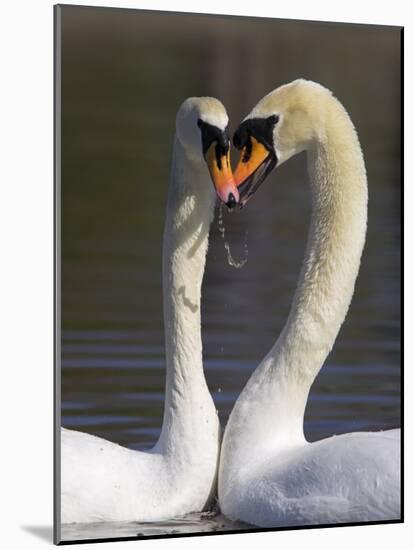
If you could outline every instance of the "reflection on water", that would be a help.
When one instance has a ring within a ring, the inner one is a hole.
[[[157,16],[147,13],[72,8],[63,9],[62,222],[62,422],[65,427],[89,432],[138,450],[152,446],[161,431],[165,368],[161,289],[161,257],[162,235],[175,112],[185,96],[201,94],[219,97],[229,110],[232,130],[263,94],[299,75],[319,81],[333,89],[349,110],[359,132],[367,164],[370,192],[368,237],[351,309],[333,350],[312,389],[306,413],[305,430],[309,441],[352,430],[388,429],[400,424],[400,214],[399,37],[398,30],[357,27],[188,16]],[[232,405],[256,365],[272,345],[286,319],[304,251],[310,211],[305,159],[303,154],[275,171],[244,211],[223,215],[231,251],[236,260],[244,259],[246,234],[249,260],[240,270],[229,267],[218,224],[218,211],[212,227],[202,299],[202,328],[206,377],[224,426]],[[221,517],[193,515],[183,520],[148,525],[126,524],[64,527],[63,539],[94,538],[241,528]],[[246,32],[256,39],[245,41]]]
[[[62,540],[74,540],[103,539],[117,537],[144,537],[164,535],[174,535],[182,533],[225,532],[247,529],[251,529],[251,525],[229,520],[220,513],[191,513],[183,517],[163,522],[144,522],[140,523],[136,522],[111,522],[88,524],[81,525],[75,524],[67,524],[62,526]]]

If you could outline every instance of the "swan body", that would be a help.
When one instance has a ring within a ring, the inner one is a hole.
[[[203,372],[200,326],[200,294],[208,243],[209,227],[214,214],[215,194],[206,164],[206,158],[219,196],[225,200],[233,190],[232,202],[238,198],[237,189],[224,172],[217,169],[215,154],[203,158],[202,147],[215,149],[217,140],[223,140],[222,149],[228,144],[224,132],[229,119],[221,102],[211,98],[191,98],[183,103],[177,116],[171,177],[167,208],[163,248],[163,288],[167,375],[163,424],[160,437],[154,448],[146,452],[131,450],[89,434],[63,429],[61,439],[61,522],[138,521],[162,520],[201,510],[207,505],[215,490],[220,439],[220,430],[217,412],[209,392]]]
[[[298,80],[277,89],[261,100],[240,126],[234,137],[235,144],[244,151],[234,174],[235,182],[240,185],[240,204],[247,202],[273,165],[278,165],[297,153],[306,150],[312,198],[312,215],[305,257],[288,319],[277,341],[252,375],[235,404],[224,433],[221,452],[218,491],[221,510],[228,517],[264,527],[400,519],[400,430],[371,433],[349,433],[308,444],[303,433],[304,413],[310,387],[332,347],[351,301],[365,239],[367,219],[367,182],[363,157],[356,132],[346,111],[330,91],[313,82]]]

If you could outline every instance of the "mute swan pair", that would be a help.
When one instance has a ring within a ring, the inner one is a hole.
[[[229,157],[230,144],[226,131],[228,119],[225,109],[219,101],[209,98],[193,98],[184,102],[177,115],[172,166],[163,244],[163,291],[166,358],[167,370],[164,415],[161,435],[154,448],[147,452],[134,451],[89,434],[63,429],[61,439],[61,522],[138,521],[162,520],[202,510],[214,495],[217,473],[220,438],[220,429],[216,409],[207,387],[203,372],[200,326],[200,295],[208,243],[209,227],[214,215],[215,191],[210,181],[209,170],[219,197],[231,208],[238,200],[238,192],[233,182]]]
[[[185,101],[177,116],[176,135],[164,240],[163,273],[167,374],[164,417],[160,440],[149,453],[132,451],[90,435],[62,430],[62,521],[149,520],[165,519],[203,509],[214,491],[218,464],[220,432],[216,412],[203,376],[200,328],[200,293],[210,224],[213,217],[215,197],[205,164],[206,160],[219,197],[231,207],[240,201],[244,206],[273,167],[306,149],[312,193],[313,212],[305,259],[287,323],[275,345],[255,371],[235,404],[226,428],[221,449],[218,484],[219,504],[225,516],[259,526],[269,526],[395,519],[400,518],[399,443],[397,431],[347,434],[308,444],[303,436],[303,417],[309,390],[334,342],[349,307],[365,239],[367,212],[367,185],[363,158],[356,133],[344,108],[324,87],[301,80],[279,88],[261,100],[240,126],[234,137],[236,147],[243,151],[232,180],[226,131],[228,119],[222,104],[207,97]]]

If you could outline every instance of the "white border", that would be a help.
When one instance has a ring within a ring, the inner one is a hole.
[[[3,505],[2,546],[9,549],[45,546],[47,542],[27,531],[22,526],[50,526],[52,521],[52,342],[53,327],[52,306],[52,243],[53,117],[52,44],[53,2],[49,0],[21,0],[2,4],[0,18],[1,92],[0,111],[0,175],[1,189],[0,208],[1,262],[0,266],[1,358],[2,452],[2,481],[0,498]],[[411,103],[412,92],[412,71],[408,71],[408,64],[413,65],[412,42],[413,21],[409,2],[396,0],[385,2],[299,0],[283,3],[258,0],[244,4],[238,0],[202,2],[198,0],[142,1],[98,1],[80,2],[73,0],[74,4],[233,14],[285,18],[402,25],[406,26],[406,151],[412,152],[411,128],[413,123]],[[185,546],[224,548],[257,544],[264,548],[302,547],[322,549],[363,548],[388,549],[393,545],[408,547],[404,542],[411,527],[411,508],[408,496],[406,511],[407,525],[397,525],[254,534],[134,542],[140,549],[169,547],[173,549]],[[406,376],[407,400],[406,427],[410,427],[413,416],[410,396],[413,362],[412,350],[407,345],[406,360]],[[414,182],[411,165],[406,161],[406,205],[411,205]],[[410,337],[411,316],[414,306],[412,294],[407,286],[406,305],[406,340]],[[413,223],[406,206],[406,249],[411,249]],[[406,281],[413,281],[412,259],[409,253],[406,261]],[[406,481],[410,486],[410,460],[406,456]],[[126,548],[127,542],[112,544],[106,548]],[[82,547],[96,549],[103,545],[95,544]],[[410,451],[410,437],[406,445]]]

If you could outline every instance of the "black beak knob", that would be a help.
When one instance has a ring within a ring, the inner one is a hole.
[[[228,201],[227,201],[226,205],[229,209],[233,209],[236,206],[237,202],[233,194],[234,193],[230,193],[228,197]]]

